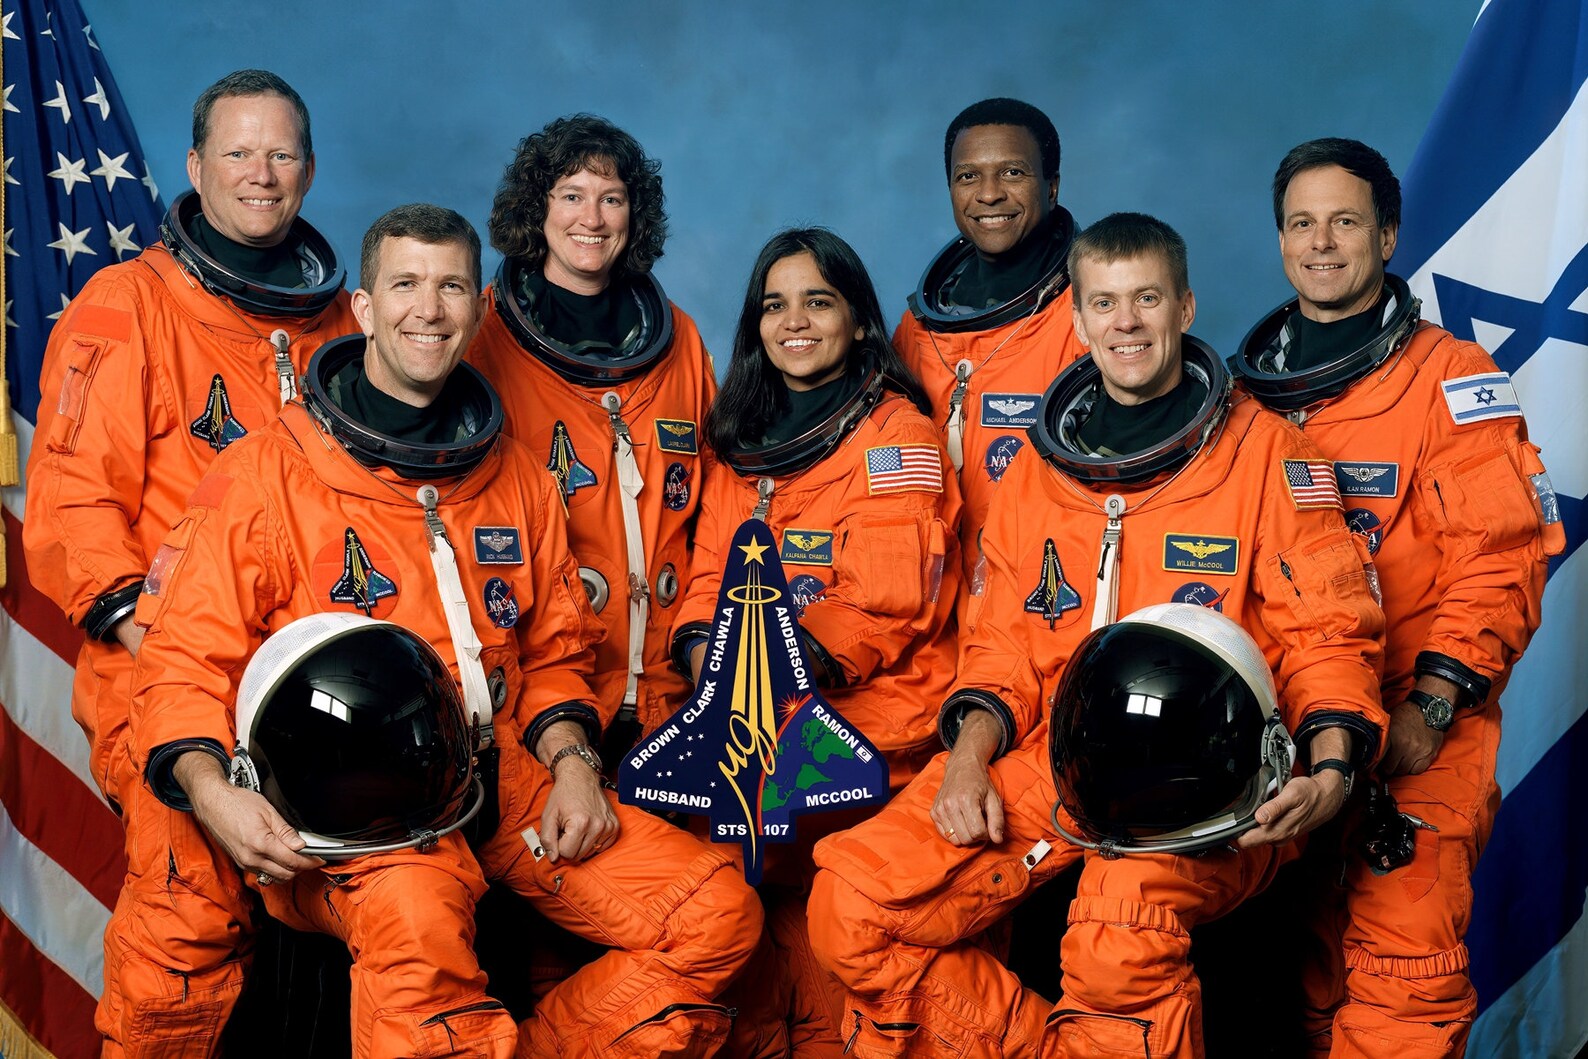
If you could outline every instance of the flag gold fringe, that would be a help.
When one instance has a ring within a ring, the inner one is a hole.
[[[0,1055],[8,1059],[55,1059],[54,1055],[41,1045],[26,1029],[14,1013],[0,1000]]]

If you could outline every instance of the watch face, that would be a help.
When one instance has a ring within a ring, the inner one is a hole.
[[[1428,726],[1440,731],[1444,731],[1448,729],[1452,722],[1454,714],[1454,707],[1450,701],[1442,697],[1430,695],[1420,700],[1419,707]]]

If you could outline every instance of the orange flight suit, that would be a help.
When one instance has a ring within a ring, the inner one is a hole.
[[[1317,461],[1317,451],[1297,430],[1248,399],[1236,399],[1220,429],[1175,477],[1126,487],[1091,487],[1065,476],[1029,447],[1016,456],[992,505],[982,539],[989,571],[984,592],[971,600],[955,693],[977,693],[1003,727],[1003,744],[990,776],[1004,803],[1006,839],[1000,844],[958,848],[939,836],[929,817],[946,754],[872,820],[819,843],[809,912],[813,948],[853,993],[842,1031],[858,1054],[934,1054],[932,1048],[965,1055],[1200,1056],[1198,984],[1188,960],[1188,927],[1221,914],[1266,885],[1276,869],[1297,854],[1296,845],[1186,857],[1135,854],[1113,862],[1088,853],[1062,950],[1066,992],[1059,1010],[1027,989],[992,955],[968,941],[1082,854],[1059,838],[1050,816],[1055,799],[1044,716],[1070,654],[1090,630],[1109,494],[1123,496],[1117,613],[1173,600],[1217,607],[1253,635],[1275,672],[1283,719],[1302,747],[1319,726],[1346,725],[1371,761],[1385,720],[1377,699],[1383,618],[1339,509],[1296,499],[1287,483],[1285,461]],[[959,713],[951,699],[941,719],[947,743],[957,736]]]
[[[602,403],[607,393],[617,393],[644,485],[638,497],[649,605],[635,718],[646,731],[659,725],[689,694],[688,683],[670,666],[669,633],[690,567],[690,531],[700,504],[703,419],[717,388],[712,364],[693,321],[674,305],[671,346],[643,375],[625,382],[584,386],[568,382],[520,345],[494,306],[495,285],[485,321],[468,352],[468,361],[481,370],[499,392],[504,408],[505,432],[519,440],[561,479],[567,508],[570,546],[582,566],[600,575],[610,596],[597,612],[608,634],[597,647],[594,685],[605,722],[617,714],[624,696],[629,662],[630,581],[611,415]],[[582,473],[558,459],[569,451]]]
[[[893,336],[893,345],[909,368],[921,380],[932,403],[933,420],[944,435],[960,363],[968,363],[971,372],[961,408],[963,416],[963,467],[957,472],[965,506],[960,528],[962,561],[968,579],[973,573],[979,555],[977,540],[986,519],[993,491],[1015,453],[1026,444],[1026,427],[1032,423],[1039,400],[1061,370],[1088,353],[1075,334],[1073,322],[1073,290],[1066,281],[1064,289],[1037,313],[986,331],[934,332],[928,323],[905,312]]]
[[[803,632],[817,642],[841,680],[822,689],[828,703],[882,751],[888,762],[890,789],[899,791],[935,751],[937,706],[952,685],[956,635],[952,615],[959,579],[954,528],[960,513],[959,495],[933,424],[905,398],[890,394],[826,458],[797,474],[775,480],[764,518],[775,537]],[[732,997],[741,1011],[732,1054],[826,1054],[835,1049],[840,990],[809,952],[803,901],[814,869],[809,854],[818,837],[870,815],[866,810],[801,817],[796,844],[770,847],[762,895],[768,906],[769,939]],[[699,522],[689,593],[678,611],[678,628],[708,629],[717,603],[727,548],[736,529],[757,507],[761,479],[741,476],[712,457]],[[936,487],[892,488],[883,480],[874,494],[867,470],[867,451],[894,445],[930,448],[943,471]],[[824,663],[809,659],[819,673]]]
[[[1457,424],[1441,384],[1500,371],[1484,349],[1424,322],[1389,365],[1358,381],[1337,398],[1299,416],[1303,430],[1334,463],[1349,521],[1368,543],[1382,586],[1388,628],[1383,697],[1387,709],[1401,704],[1416,681],[1419,654],[1434,651],[1491,685],[1483,705],[1458,711],[1431,766],[1421,774],[1395,777],[1388,782],[1399,808],[1439,828],[1418,831],[1415,858],[1405,867],[1377,877],[1357,855],[1346,858],[1344,921],[1333,926],[1336,943],[1343,932],[1344,983],[1325,973],[1308,982],[1314,1047],[1320,1055],[1396,1059],[1462,1055],[1477,1005],[1464,940],[1472,909],[1471,873],[1491,830],[1501,797],[1494,770],[1501,729],[1500,693],[1539,623],[1548,557],[1560,553],[1565,539],[1559,523],[1542,525],[1530,478],[1544,470],[1520,412]]]
[[[134,584],[143,577],[163,537],[181,517],[189,496],[218,452],[239,437],[266,427],[283,406],[270,335],[279,328],[287,333],[293,372],[300,375],[312,355],[325,341],[359,330],[345,292],[314,317],[257,316],[204,289],[161,245],[153,245],[135,259],[98,271],[71,302],[51,332],[43,364],[38,422],[29,462],[24,540],[31,580],[79,625],[100,595]],[[72,712],[90,740],[92,776],[109,798],[118,800],[121,774],[129,768],[125,748],[132,659],[119,642],[86,641],[79,654],[73,688]]]
[[[606,1056],[709,1055],[727,1032],[730,1014],[712,1000],[748,957],[762,924],[758,902],[727,859],[644,812],[615,805],[623,830],[614,846],[578,865],[541,858],[523,831],[538,824],[553,782],[520,739],[553,716],[595,725],[588,682],[593,644],[603,634],[578,582],[555,484],[528,450],[506,437],[462,479],[440,483],[439,515],[454,549],[489,683],[503,692],[495,720],[500,759],[500,826],[472,852],[455,833],[429,853],[374,854],[301,874],[289,885],[261,889],[270,912],[298,929],[320,929],[346,939],[354,956],[354,1043],[359,1056],[511,1054],[517,1036],[519,1053]],[[308,613],[346,608],[397,621],[454,658],[414,483],[359,464],[295,402],[277,424],[215,465],[161,551],[160,574],[140,601],[139,621],[150,626],[139,661],[133,730],[138,761],[166,809],[141,853],[182,878],[181,900],[161,872],[141,872],[119,953],[129,973],[186,966],[168,989],[173,1004],[225,973],[214,939],[235,938],[247,929],[232,914],[239,873],[186,812],[168,768],[184,750],[224,754],[234,739],[233,702],[244,663],[264,635]],[[552,991],[517,1033],[503,1007],[489,998],[472,949],[473,907],[488,878],[500,879],[559,924],[612,949]],[[365,587],[351,603],[331,596],[355,564]],[[192,926],[193,950],[167,928],[173,906]]]

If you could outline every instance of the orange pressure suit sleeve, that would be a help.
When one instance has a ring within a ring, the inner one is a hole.
[[[50,335],[43,364],[38,423],[30,453],[24,539],[31,581],[63,608],[69,619],[80,625],[98,596],[131,585],[144,575],[149,560],[131,529],[139,514],[143,497],[149,402],[163,399],[150,391],[152,381],[143,341],[145,306],[123,266],[97,273],[71,303]]]
[[[293,578],[281,518],[258,481],[255,468],[243,457],[266,442],[233,445],[220,455],[193,494],[188,511],[167,536],[152,563],[138,607],[137,621],[148,629],[137,657],[131,713],[134,757],[156,795],[174,808],[190,808],[170,772],[177,758],[189,750],[206,750],[225,763],[236,740],[234,703],[244,667],[266,633],[265,616],[289,600]]]
[[[1016,747],[1039,725],[1042,709],[1041,679],[1035,645],[1030,642],[1028,623],[1019,619],[1030,587],[1020,587],[1013,548],[1018,540],[1022,503],[1029,519],[1031,498],[1039,495],[1041,462],[1030,446],[1023,446],[1011,463],[999,490],[995,491],[981,537],[985,576],[981,594],[973,597],[961,635],[956,685],[939,714],[939,733],[946,747],[953,748],[961,723],[971,709],[984,709],[998,719],[1003,736],[996,757]]]
[[[605,636],[605,627],[593,612],[578,575],[578,564],[569,546],[566,518],[554,478],[520,446],[514,446],[515,468],[500,472],[522,490],[532,523],[526,560],[531,566],[531,582],[535,587],[531,605],[514,627],[518,639],[519,667],[523,677],[515,711],[532,751],[545,727],[561,719],[582,724],[592,742],[598,741],[603,727],[612,717],[603,715],[590,685],[594,667],[594,647]]]
[[[875,446],[928,446],[939,454],[938,488],[871,492],[865,467],[866,450],[836,453],[828,459],[849,458],[859,463],[846,485],[845,513],[836,524],[832,583],[803,611],[800,626],[828,657],[822,660],[835,684],[856,686],[897,662],[912,643],[942,621],[953,607],[958,587],[957,534],[958,490],[935,430],[924,416],[912,414],[902,401],[883,424]]]
[[[1446,406],[1416,407],[1413,401],[1396,413],[1427,417],[1428,429],[1415,480],[1414,532],[1429,537],[1429,554],[1439,556],[1434,578],[1435,612],[1416,661],[1417,675],[1432,674],[1450,679],[1472,692],[1474,704],[1485,701],[1492,682],[1504,674],[1523,652],[1539,623],[1548,558],[1563,551],[1565,539],[1544,472],[1536,447],[1528,441],[1525,420],[1517,414],[1457,426]],[[1446,336],[1441,341],[1446,357],[1434,357],[1447,379],[1495,373],[1500,369],[1479,346]]]
[[[1368,559],[1365,543],[1348,529],[1338,504],[1316,507],[1298,501],[1286,481],[1284,460],[1310,462],[1332,476],[1332,468],[1315,444],[1295,427],[1271,413],[1259,412],[1252,428],[1240,442],[1244,458],[1237,462],[1230,487],[1261,488],[1263,505],[1252,568],[1262,625],[1269,635],[1263,645],[1279,694],[1281,715],[1299,747],[1304,747],[1317,730],[1340,726],[1353,733],[1357,761],[1366,766],[1377,759],[1387,718],[1380,701],[1385,619],[1363,564]],[[1275,431],[1267,440],[1257,435]]]

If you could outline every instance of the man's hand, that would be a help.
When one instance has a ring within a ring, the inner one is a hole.
[[[1278,795],[1258,808],[1255,813],[1258,826],[1242,834],[1236,842],[1240,848],[1251,848],[1263,845],[1281,845],[1320,826],[1336,815],[1345,803],[1344,777],[1336,771],[1324,770],[1316,777],[1301,776],[1290,779]]]
[[[120,644],[135,658],[141,646],[146,632],[145,628],[135,623],[134,616],[130,615],[114,625],[113,633]]]
[[[565,857],[576,863],[609,847],[618,837],[620,827],[617,816],[601,787],[601,777],[580,758],[570,753],[558,763],[553,774],[553,786],[538,830],[549,859],[554,863]],[[547,727],[534,749],[535,756],[548,767],[558,751],[569,745],[586,742],[586,732],[572,721],[559,721]]]
[[[1345,803],[1345,777],[1335,769],[1321,770],[1318,776],[1292,777],[1278,795],[1258,808],[1254,814],[1258,826],[1238,837],[1237,845],[1242,848],[1283,844],[1322,825],[1338,813]],[[1354,760],[1353,737],[1345,728],[1329,727],[1315,732],[1306,749],[1309,760],[1313,762],[1335,759],[1349,762]]]
[[[1385,751],[1378,768],[1379,775],[1386,777],[1421,774],[1432,764],[1447,734],[1428,726],[1420,709],[1412,703],[1403,701],[1391,711]]]
[[[963,718],[958,738],[945,766],[943,782],[932,806],[930,815],[940,834],[953,845],[966,846],[985,842],[1000,843],[1004,840],[1004,820],[1001,798],[990,782],[990,762],[1001,740],[1001,730],[996,718],[986,710],[975,709]]]
[[[230,785],[218,759],[204,751],[190,751],[177,760],[172,774],[188,796],[197,819],[241,870],[258,877],[260,882],[290,880],[300,871],[316,869],[325,863],[318,858],[301,856],[297,851],[306,845],[302,838],[262,795]]]

